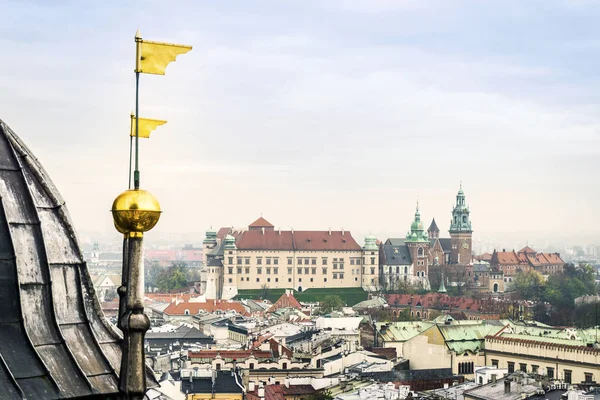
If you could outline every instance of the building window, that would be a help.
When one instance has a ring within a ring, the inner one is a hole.
[[[371,267],[371,275],[374,275],[375,273],[375,268],[373,267]]]
[[[362,267],[362,274],[365,274],[365,267]]]
[[[314,282],[314,278],[311,277],[310,280],[310,282]]]
[[[424,250],[421,246],[418,250],[418,256],[421,257],[424,255]]]
[[[297,274],[302,274],[302,268],[297,268]]]
[[[300,258],[298,258],[297,263],[298,265],[302,265],[302,259]]]
[[[292,282],[292,278],[288,278],[288,282]]]
[[[228,257],[228,264],[233,264],[233,257]]]
[[[533,365],[531,366],[532,368],[532,373],[537,374],[538,374],[539,368],[539,366],[537,365]]]
[[[311,274],[315,275],[316,273],[316,268],[312,267],[314,268],[311,268]]]
[[[257,257],[257,265],[262,265],[262,257]]]
[[[232,283],[232,278],[228,278],[228,283]]]
[[[311,265],[315,265],[317,264],[317,260],[316,258],[312,258],[311,261]]]
[[[245,269],[245,273],[248,274],[250,273],[250,268],[246,267]]]
[[[355,260],[354,259],[350,259],[350,265],[354,265],[355,264]]]
[[[242,273],[242,268],[240,267],[237,268],[237,273],[240,274]]]
[[[257,274],[262,274],[262,268],[257,268]]]
[[[334,273],[333,275],[333,279],[337,279],[337,273]]]
[[[257,283],[260,282],[260,278],[256,278],[256,281]]]
[[[498,368],[499,366],[499,361],[496,359],[492,359],[491,362],[493,367]]]
[[[308,275],[309,273],[309,268],[304,268],[304,274]]]
[[[326,275],[327,273],[327,269],[328,268],[324,267],[322,269],[322,274]]]
[[[298,282],[302,282],[302,278],[298,278]]]
[[[271,265],[271,258],[269,257],[266,258],[266,263],[267,265]]]
[[[355,277],[355,282],[358,282],[358,277]]]
[[[325,276],[324,281],[325,282],[327,282],[327,278]]]
[[[287,258],[287,263],[288,265],[292,265],[293,263],[293,259],[290,257]]]
[[[547,369],[546,367],[547,373],[547,375],[549,379],[554,379],[554,368],[550,367],[548,367]]]
[[[572,371],[570,370],[564,370],[564,379],[565,383],[571,384],[572,382]]]
[[[342,273],[339,274],[339,279],[343,279],[344,278],[344,274]]]
[[[278,265],[278,258],[274,258],[273,261],[274,265]]]
[[[267,278],[267,282],[271,282],[271,278],[269,278],[271,277]]]
[[[233,274],[233,269],[234,268],[230,267],[228,269],[228,274]]]
[[[275,278],[275,282],[278,282],[278,278]]]
[[[250,363],[249,365],[249,369],[254,369],[255,368],[255,364],[254,363]]]
[[[327,265],[327,259],[328,258],[324,257],[322,259],[322,265]]]
[[[585,382],[588,383],[593,383],[593,374],[591,373],[586,373],[588,372],[584,373],[585,378]]]
[[[306,258],[304,261],[304,263],[305,265],[309,265],[310,263],[310,258]]]
[[[272,268],[268,267],[266,269],[266,274],[270,274],[269,275],[271,274],[271,269]]]
[[[278,275],[278,267],[275,267],[273,270],[274,274],[277,275]]]
[[[333,264],[333,269],[337,269],[338,264],[336,263]]]
[[[288,268],[287,271],[288,275],[291,275],[293,273],[293,269],[292,268]]]
[[[242,264],[242,257],[237,257],[236,262],[238,264]]]
[[[510,373],[514,373],[515,371],[515,363],[513,362],[509,362],[507,363],[508,365],[508,371],[509,375]]]
[[[370,259],[371,261],[371,265],[374,265],[375,264],[375,260],[376,258],[375,257],[371,257]]]
[[[520,368],[520,371],[525,372],[527,372],[527,364],[525,363],[521,363],[519,364]]]
[[[249,265],[250,263],[250,258],[248,257],[247,256],[244,260],[245,265]]]
[[[190,315],[190,313],[189,309],[185,309],[184,311],[184,315]]]
[[[246,277],[246,281],[249,281],[249,277]]]

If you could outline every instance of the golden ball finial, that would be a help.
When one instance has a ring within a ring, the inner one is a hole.
[[[140,189],[128,190],[120,194],[114,201],[112,207],[112,213],[116,230],[123,234],[142,233],[151,230],[157,223],[160,217],[161,212],[158,200],[150,192]]]

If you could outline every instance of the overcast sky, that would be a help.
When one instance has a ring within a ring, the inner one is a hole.
[[[442,231],[448,229],[451,208],[461,180],[471,208],[475,236],[505,232],[595,236],[600,230],[600,106],[600,3],[580,0],[500,1],[401,0],[201,1],[0,2],[2,21],[0,25],[0,116],[38,156],[63,194],[78,230],[110,233],[113,229],[109,210],[115,196],[127,188],[129,114],[134,107],[134,33],[139,28],[144,39],[190,44],[195,48],[168,67],[166,76],[141,75],[140,116],[170,121],[141,144],[142,186],[157,195],[164,212],[155,234],[204,231],[208,226],[245,226],[262,214],[276,226],[310,229],[345,228],[359,233],[406,233],[418,198],[426,225],[435,216]]]

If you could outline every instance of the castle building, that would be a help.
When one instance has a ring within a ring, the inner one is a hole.
[[[429,252],[430,240],[428,235],[424,230],[419,209],[417,204],[414,220],[409,231],[404,239],[398,239],[390,238],[382,245],[380,275],[381,284],[384,288],[393,289],[397,288],[403,282],[429,289],[430,285],[428,280]]]
[[[449,231],[450,238],[440,238],[440,231],[434,217],[427,231],[424,230],[418,205],[413,222],[409,231],[405,238],[388,238],[381,247],[380,256],[380,281],[382,287],[390,289],[396,288],[403,281],[426,289],[430,289],[429,274],[430,267],[440,267],[453,271],[446,276],[452,277],[456,275],[457,269],[466,274],[473,273],[469,269],[472,264],[472,231],[470,219],[470,211],[461,185],[456,198],[456,203],[453,207]]]
[[[274,225],[261,217],[249,225],[247,229],[222,228],[218,231],[208,230],[203,243],[203,252],[206,258],[205,267],[201,273],[201,291],[207,298],[222,299],[229,299],[238,294],[238,290],[259,289],[265,286],[269,288],[293,288],[300,291],[310,288],[353,287],[362,287],[366,290],[376,290],[379,282],[379,250],[375,236],[370,235],[365,238],[364,246],[360,246],[348,231],[299,231],[275,229]]]

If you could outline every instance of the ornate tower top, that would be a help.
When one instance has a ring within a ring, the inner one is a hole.
[[[235,238],[233,236],[228,234],[225,238],[224,241],[225,242],[224,249],[237,249],[235,242]]]
[[[406,238],[406,242],[411,242],[415,243],[422,242],[429,242],[429,238],[427,234],[424,230],[419,209],[418,202],[417,204],[414,221],[411,225],[410,231],[407,234]]]
[[[439,235],[440,231],[436,223],[435,218],[434,218],[431,223],[427,231],[430,239],[439,238]]]
[[[217,233],[212,227],[207,230],[205,234],[205,239],[203,240],[203,244],[216,244],[217,242]]]
[[[365,243],[363,247],[363,250],[378,250],[377,241],[376,237],[371,234],[365,237]]]
[[[456,203],[453,208],[452,214],[452,218],[450,228],[450,233],[456,233],[460,232],[471,233],[472,229],[469,215],[470,213],[469,207],[466,205],[466,201],[464,192],[462,188],[462,182],[460,188],[457,194],[456,199]]]

